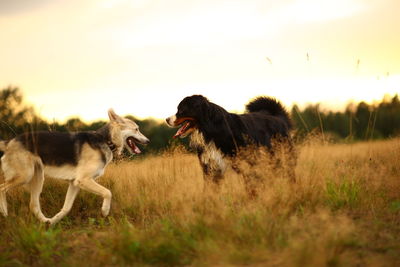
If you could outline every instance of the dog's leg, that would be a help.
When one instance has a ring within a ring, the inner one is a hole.
[[[295,169],[296,169],[298,153],[296,149],[293,144],[290,143],[289,146],[289,153],[288,158],[289,156],[288,163],[288,175],[291,181],[291,182],[296,183],[296,176]]]
[[[0,185],[0,211],[5,217],[8,216],[8,212],[6,198],[6,192],[11,189],[18,186],[22,185],[26,183],[26,179],[24,179],[20,177],[16,177],[12,179],[4,182],[4,183]]]
[[[218,182],[211,177],[204,177],[203,192],[203,193],[210,194],[208,193],[215,194],[219,193],[220,189],[220,187],[219,182]]]
[[[0,212],[5,216],[9,215],[8,214],[6,198],[6,193],[11,189],[18,186],[29,183],[34,173],[34,162],[30,154],[25,152],[19,152],[11,154],[4,155],[1,159],[1,167],[3,171],[5,179],[4,183],[0,185]]]
[[[203,187],[203,192],[206,193],[219,193],[221,185],[221,183],[223,179],[223,175],[220,174],[222,173],[215,173],[209,174],[211,173],[204,173],[203,176],[203,182],[204,180]]]
[[[280,153],[276,153],[275,157],[276,161],[275,170],[280,171],[282,175],[289,179],[291,183],[296,183],[296,177],[295,170],[297,162],[297,151],[293,143],[290,139],[284,139],[277,143],[276,144],[276,150]]]
[[[224,159],[220,156],[220,154],[215,153],[214,157],[203,158],[202,157],[200,162],[202,167],[203,171],[204,184],[203,191],[206,190],[210,189],[214,192],[218,192],[219,190],[220,184],[223,179],[225,171],[226,171],[226,163]]]
[[[50,219],[50,224],[54,224],[61,220],[63,217],[69,213],[73,205],[75,199],[80,189],[79,188],[79,187],[74,185],[73,182],[70,182],[68,189],[63,207],[60,212]]]
[[[79,179],[77,178],[74,182],[74,184],[78,186],[82,189],[101,196],[104,198],[103,202],[101,212],[102,210],[102,215],[105,217],[109,214],[111,202],[112,195],[111,191],[97,183],[91,178],[87,178]]]
[[[0,190],[0,212],[2,215],[6,217],[8,214],[7,206],[6,193],[5,191]]]
[[[256,198],[258,195],[257,186],[259,186],[260,181],[255,181],[255,179],[254,177],[243,174],[243,177],[245,189],[249,198],[252,199]]]
[[[42,165],[38,164],[35,167],[35,173],[33,177],[29,183],[30,187],[30,192],[31,196],[30,203],[30,208],[34,215],[42,222],[48,222],[49,218],[45,217],[42,212],[41,210],[40,201],[40,195],[43,189],[44,177],[43,169]]]

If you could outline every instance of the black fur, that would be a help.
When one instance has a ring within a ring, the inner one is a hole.
[[[247,112],[243,114],[228,113],[225,109],[211,102],[206,98],[200,95],[193,95],[182,100],[178,106],[177,118],[190,117],[195,119],[197,128],[203,135],[207,143],[213,141],[217,147],[225,154],[230,156],[234,156],[240,147],[246,146],[250,144],[264,146],[270,149],[272,148],[271,142],[273,138],[277,137],[286,139],[290,141],[289,131],[291,130],[292,125],[288,114],[280,103],[273,98],[265,97],[258,97],[246,105]],[[200,154],[202,148],[197,148]]]
[[[109,130],[107,126],[105,126],[96,132],[82,132],[72,133],[50,132],[39,131],[37,132],[30,132],[22,134],[16,137],[17,140],[22,143],[25,148],[31,152],[39,156],[44,164],[47,165],[59,166],[65,164],[77,165],[82,146],[85,143],[89,144],[93,149],[97,149],[101,152],[100,146],[110,141]],[[101,153],[103,162],[105,163],[106,159],[104,154]]]

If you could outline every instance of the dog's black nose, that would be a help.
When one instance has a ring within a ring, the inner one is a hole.
[[[150,143],[150,140],[148,138],[144,143],[145,145],[146,143],[146,145]]]

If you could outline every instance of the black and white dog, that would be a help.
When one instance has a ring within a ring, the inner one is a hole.
[[[30,208],[35,215],[40,221],[55,224],[65,216],[71,209],[78,192],[82,189],[103,197],[102,215],[106,217],[109,213],[112,194],[110,190],[94,181],[103,174],[106,167],[115,155],[120,155],[125,147],[132,154],[142,153],[136,144],[149,144],[149,139],[140,132],[138,126],[134,121],[121,117],[111,109],[108,112],[110,122],[96,131],[88,132],[65,133],[55,132],[31,132],[22,134],[8,141],[0,141],[0,151],[5,152],[1,159],[1,166],[4,173],[5,181],[0,187],[0,213],[7,217],[6,192],[14,187],[25,185],[31,193]],[[44,174],[55,178],[69,181],[69,186],[63,207],[53,218],[46,218],[42,212],[39,199],[43,188]]]
[[[228,164],[232,162],[242,148],[251,146],[258,147],[264,147],[269,151],[271,155],[274,154],[276,139],[278,143],[285,143],[289,146],[289,151],[294,151],[289,132],[293,128],[288,114],[279,101],[269,97],[258,97],[246,105],[246,112],[242,114],[229,113],[223,108],[211,102],[205,97],[201,95],[194,95],[185,98],[179,103],[177,113],[166,119],[168,125],[172,127],[179,127],[174,137],[184,138],[191,134],[190,146],[196,150],[206,179],[210,177],[212,181],[217,182],[222,178]],[[293,152],[293,157],[289,177],[294,180],[295,156]]]

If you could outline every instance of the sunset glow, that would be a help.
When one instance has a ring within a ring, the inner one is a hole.
[[[386,94],[400,93],[400,2],[393,0],[286,0],[282,1],[262,0],[213,1],[155,0],[103,0],[77,1],[79,0],[0,1],[0,88],[12,85],[20,87],[27,101],[35,107],[39,114],[50,120],[64,120],[72,116],[78,116],[86,120],[105,118],[107,109],[113,107],[119,114],[129,114],[142,118],[150,117],[164,118],[174,113],[180,100],[186,95],[201,94],[230,111],[242,111],[248,100],[258,95],[268,95],[276,97],[289,107],[295,103],[301,106],[319,101],[326,109],[341,109],[350,101],[378,101]]]

